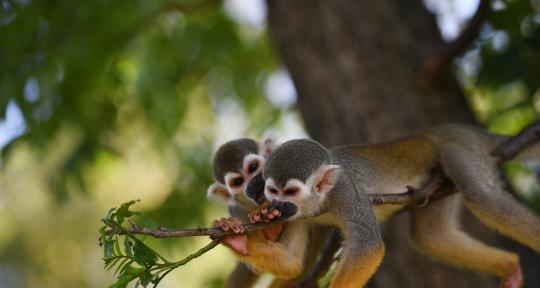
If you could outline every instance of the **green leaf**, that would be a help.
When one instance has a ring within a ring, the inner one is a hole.
[[[150,266],[156,263],[156,262],[158,258],[156,254],[150,249],[141,241],[140,240],[136,240],[133,249],[135,261],[140,265],[143,266]]]
[[[109,270],[116,265],[116,263],[122,259],[122,257],[111,257],[113,258],[106,259],[105,262],[105,270],[107,271]]]
[[[127,284],[135,279],[145,272],[145,268],[136,268],[128,265],[118,277],[116,283],[112,284],[109,288],[122,288],[127,287]]]
[[[114,272],[114,275],[117,275],[118,273],[122,273],[130,264],[134,262],[132,259],[130,262],[130,258],[124,257],[126,258],[121,258],[123,259],[117,266],[117,267]]]
[[[115,255],[122,255],[122,253],[119,242],[120,241],[116,240],[115,239],[113,247],[113,251]]]
[[[144,287],[147,287],[148,285],[152,280],[154,276],[152,275],[150,271],[147,270],[139,276],[141,285]]]
[[[133,200],[122,204],[118,209],[115,214],[116,219],[118,224],[121,225],[125,219],[133,215],[133,212],[129,210],[130,206],[131,206],[140,201],[141,200]]]
[[[125,253],[126,255],[131,257],[132,256],[133,256],[131,244],[131,242],[130,242],[128,237],[125,237],[124,240],[124,247]]]
[[[114,243],[113,242],[117,240],[105,239],[104,242],[104,256],[105,258],[109,258],[113,256],[114,254],[113,247]]]
[[[146,227],[153,228],[157,228],[157,225],[155,221],[145,215],[144,213],[140,212],[132,212],[132,216],[136,216],[141,219],[142,223],[143,226]]]
[[[114,216],[114,211],[117,209],[115,208],[111,208],[111,210],[110,208],[104,218],[105,221],[111,221],[113,216]]]

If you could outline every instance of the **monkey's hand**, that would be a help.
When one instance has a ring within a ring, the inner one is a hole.
[[[281,216],[281,211],[280,211],[272,206],[270,202],[266,202],[251,212],[249,214],[250,221],[252,224],[261,223],[266,223],[278,218]]]
[[[273,208],[269,202],[267,202],[260,206],[249,214],[249,217],[252,224],[267,222],[270,222],[271,220],[279,218],[281,216],[281,212],[277,209]],[[263,230],[266,239],[274,242],[278,240],[283,230],[284,226],[283,224],[277,224]]]
[[[239,235],[234,235],[224,236],[222,243],[232,249],[237,253],[241,255],[248,255],[247,235],[245,233],[246,231],[239,219],[232,217],[228,218],[222,218],[213,222],[213,227],[222,229],[224,231],[228,231],[232,230]]]

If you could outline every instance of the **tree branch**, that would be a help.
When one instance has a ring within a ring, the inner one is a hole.
[[[540,140],[540,120],[527,126],[517,135],[508,139],[493,151],[492,155],[497,158],[497,164],[499,165],[513,158],[523,150],[527,147],[532,145]]]
[[[477,37],[487,17],[491,11],[491,5],[490,0],[480,0],[477,10],[469,22],[467,26],[455,40],[443,46],[438,53],[427,58],[424,64],[423,71],[428,77],[427,79],[437,79],[450,65],[455,57],[462,54]]]
[[[151,236],[157,238],[187,237],[200,236],[209,236],[215,239],[225,236],[238,234],[233,231],[224,231],[219,228],[210,228],[205,227],[191,228],[177,229],[160,227],[158,228],[143,227],[132,223],[130,227],[124,229],[131,234]],[[244,227],[248,232],[266,229],[273,225],[282,223],[287,221],[284,219],[280,219],[278,220],[266,223],[252,224],[243,224]],[[117,234],[122,235],[126,234],[126,233],[117,229],[113,225],[106,221],[102,220],[103,223],[111,229],[106,231],[107,235]]]

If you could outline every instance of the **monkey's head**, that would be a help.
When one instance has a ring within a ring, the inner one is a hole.
[[[313,216],[324,207],[326,198],[328,194],[333,188],[337,181],[341,172],[340,166],[332,164],[331,156],[328,150],[320,144],[311,140],[301,139],[286,142],[277,148],[267,160],[263,170],[263,174],[265,181],[265,195],[279,211],[279,207],[287,208],[288,211],[282,211],[284,217],[290,215],[288,219],[295,219]],[[295,209],[290,205],[294,203]]]
[[[229,204],[252,205],[251,201],[246,196],[246,190],[248,183],[260,181],[265,182],[262,178],[262,168],[269,154],[272,153],[274,140],[270,138],[265,138],[259,143],[252,139],[243,138],[230,141],[220,146],[214,156],[213,163],[213,174],[215,182],[208,188],[207,197],[219,200]],[[264,198],[260,201],[265,202],[263,189],[256,198]]]

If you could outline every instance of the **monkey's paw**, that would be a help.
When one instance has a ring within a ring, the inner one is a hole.
[[[232,250],[241,255],[248,255],[247,239],[247,235],[244,234],[246,231],[240,220],[236,218],[233,217],[229,218],[222,218],[213,222],[213,227],[222,229],[224,231],[233,231],[240,235],[232,235],[224,236],[221,243],[231,248]]]
[[[233,217],[229,217],[231,218],[222,218],[213,222],[213,227],[222,229],[224,231],[232,231],[238,234],[242,234],[246,232],[246,231],[240,219]]]
[[[518,288],[522,287],[523,283],[523,277],[520,266],[518,265],[515,271],[511,274],[506,276],[502,279],[500,287],[503,288]]]
[[[249,214],[250,221],[252,224],[261,223],[266,223],[271,221],[281,216],[281,212],[275,208],[271,206],[271,205],[270,201],[260,206]]]

